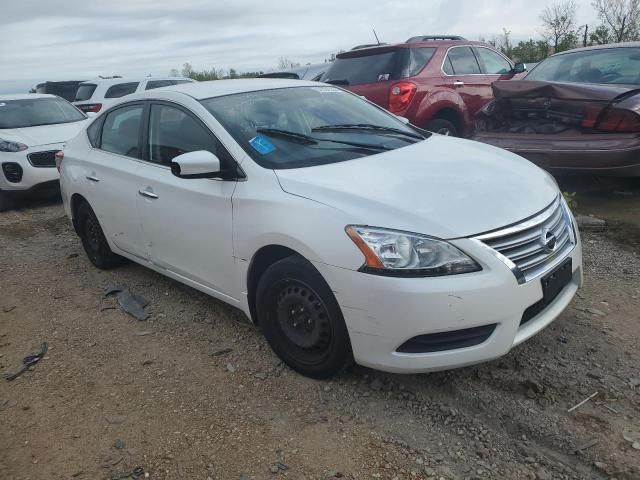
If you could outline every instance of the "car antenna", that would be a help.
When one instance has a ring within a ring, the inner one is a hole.
[[[372,30],[378,45],[381,45],[381,42],[380,42],[376,32],[374,27]]]

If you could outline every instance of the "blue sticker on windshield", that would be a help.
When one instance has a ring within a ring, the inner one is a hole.
[[[263,135],[258,135],[250,140],[249,143],[253,149],[262,155],[266,155],[274,151],[276,148],[273,144],[268,138]]]

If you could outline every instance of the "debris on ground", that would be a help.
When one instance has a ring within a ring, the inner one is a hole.
[[[601,228],[606,226],[606,221],[599,218],[593,216],[583,215],[577,215],[575,218],[577,223],[580,228],[589,228],[593,229]]]
[[[108,287],[104,292],[105,297],[115,294],[118,302],[123,311],[124,311],[138,320],[143,321],[147,319],[150,315],[143,309],[148,305],[148,301],[142,297],[131,293],[127,288],[121,287]]]
[[[631,444],[632,448],[636,450],[640,450],[640,430],[633,430],[627,429],[623,431],[623,438]]]
[[[221,356],[229,353],[232,352],[232,348],[220,348],[212,351],[209,355],[212,357]]]
[[[4,313],[8,313],[12,311],[17,308],[15,305],[10,305],[12,306],[6,306],[2,309]]]
[[[112,446],[116,449],[121,450],[125,448],[126,446],[125,442],[120,439],[116,439],[113,444]]]
[[[145,476],[145,472],[143,466],[136,466],[133,470],[127,473],[112,474],[110,478],[112,480],[118,480],[133,479],[135,480]]]
[[[569,413],[575,410],[597,396],[599,393],[600,392],[596,392],[594,393],[582,401],[569,409],[566,411]]]
[[[48,345],[45,341],[41,346],[41,348],[39,352],[29,354],[23,358],[23,366],[20,370],[15,373],[7,375],[5,377],[7,381],[13,381],[21,375],[40,361],[48,351]]]

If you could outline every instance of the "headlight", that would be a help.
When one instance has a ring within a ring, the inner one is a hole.
[[[482,269],[479,264],[457,248],[448,242],[427,236],[404,232],[372,227],[348,226],[345,231],[365,256],[365,264],[360,271],[383,275],[417,277],[443,276],[480,271]]]
[[[8,141],[0,139],[0,152],[17,152],[25,150],[29,147],[22,143],[18,142]]]

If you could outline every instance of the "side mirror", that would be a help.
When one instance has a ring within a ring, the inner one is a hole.
[[[171,165],[171,171],[176,177],[188,179],[205,178],[220,178],[222,174],[220,162],[217,156],[210,152],[202,150],[200,151],[195,151],[179,155],[173,158]]]
[[[527,67],[526,64],[522,63],[516,63],[511,72],[511,73],[515,75],[517,74],[521,74],[527,71]]]

